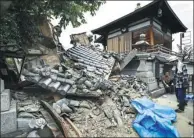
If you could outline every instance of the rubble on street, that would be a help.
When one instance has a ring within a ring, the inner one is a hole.
[[[117,136],[130,136],[130,134],[135,135],[134,130],[132,128],[132,122],[136,116],[136,112],[130,103],[131,100],[145,96],[149,98],[147,91],[147,85],[143,82],[139,80],[134,76],[124,75],[120,75],[110,76],[116,62],[118,62],[118,58],[114,58],[119,55],[112,53],[103,52],[91,47],[80,46],[71,48],[61,55],[60,54],[61,64],[56,67],[52,67],[48,65],[43,61],[39,60],[40,64],[36,66],[26,66],[21,74],[25,76],[26,81],[32,82],[34,87],[38,88],[39,91],[28,92],[18,91],[12,91],[13,98],[16,102],[18,107],[17,110],[17,128],[21,133],[22,136],[29,137],[39,137],[44,136],[43,132],[45,131],[49,135],[60,136],[64,135],[73,136],[81,136],[86,137],[94,136],[98,137]],[[61,129],[56,122],[51,121],[53,116],[49,118],[48,111],[41,104],[40,100],[45,100],[48,102],[54,113],[59,118],[64,118],[60,121],[70,119],[77,133],[73,134],[73,132],[66,134],[69,130]],[[50,95],[54,97],[58,94],[58,99],[52,98],[49,100]],[[29,86],[25,86],[24,89],[29,89]],[[76,135],[79,130],[81,134]],[[49,125],[51,122],[52,126]],[[54,130],[56,129],[57,133]]]

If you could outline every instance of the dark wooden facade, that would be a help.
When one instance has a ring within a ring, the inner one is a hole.
[[[138,40],[139,42],[139,37],[142,33],[146,34],[146,40],[150,45],[163,44],[163,46],[167,48],[172,49],[172,34],[180,32],[185,32],[187,29],[178,18],[174,12],[172,10],[166,0],[155,0],[149,4],[139,9],[138,9],[131,13],[112,22],[106,25],[91,31],[95,34],[97,34],[101,35],[101,39],[97,41],[100,42],[104,44],[106,50],[120,53],[123,52],[128,52],[132,50],[132,44],[135,44]],[[162,11],[159,16],[159,10]]]

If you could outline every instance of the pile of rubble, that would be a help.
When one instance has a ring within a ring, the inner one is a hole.
[[[102,52],[90,47],[79,46],[71,48],[61,55],[61,65],[53,68],[43,62],[41,62],[36,66],[29,67],[27,65],[22,74],[28,82],[33,82],[35,86],[39,87],[46,92],[45,96],[39,95],[35,96],[31,96],[22,92],[17,92],[13,95],[18,104],[18,126],[21,130],[29,132],[24,136],[29,136],[37,137],[44,132],[42,131],[38,132],[47,125],[51,130],[54,130],[49,124],[48,114],[41,105],[39,101],[48,96],[57,94],[60,97],[56,100],[49,100],[49,103],[57,114],[62,117],[64,116],[69,117],[81,132],[83,136],[92,136],[103,137],[111,136],[115,137],[122,136],[136,136],[132,128],[132,122],[135,117],[136,112],[132,107],[130,103],[131,100],[145,96],[149,97],[147,93],[147,88],[146,84],[135,78],[137,77],[128,75],[110,76],[111,72],[114,67],[116,61],[118,60],[113,53]],[[56,122],[54,128],[57,128]],[[48,134],[53,133],[49,131]],[[58,136],[61,136],[59,132]]]
[[[62,58],[61,66],[56,69],[50,68],[50,66],[43,64],[34,68],[26,69],[23,73],[28,81],[34,82],[43,88],[48,90],[54,93],[59,93],[62,97],[66,97],[58,101],[54,102],[52,106],[58,114],[67,113],[76,125],[81,131],[84,136],[129,136],[129,130],[131,134],[132,129],[129,126],[134,118],[135,116],[135,112],[132,108],[129,101],[143,96],[147,96],[147,88],[146,84],[135,78],[137,77],[128,75],[122,76],[113,76],[109,77],[114,66],[115,61],[118,61],[117,55],[113,53],[106,53],[102,52],[90,47],[79,46],[71,48],[61,56]],[[118,134],[114,132],[117,130]]]

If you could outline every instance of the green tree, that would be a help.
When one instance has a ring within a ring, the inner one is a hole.
[[[19,45],[21,46],[26,44],[27,43],[31,43],[29,44],[35,43],[40,39],[42,35],[38,29],[37,24],[41,21],[43,21],[39,19],[49,19],[56,18],[60,19],[58,27],[58,32],[60,35],[61,31],[61,28],[64,27],[64,28],[71,23],[73,27],[77,27],[81,25],[82,24],[86,23],[86,21],[84,17],[84,13],[89,12],[90,12],[92,16],[94,16],[96,11],[98,10],[101,5],[105,3],[105,1],[93,0],[77,0],[73,1],[67,0],[13,0],[8,10],[2,15],[1,14],[0,23],[0,43],[5,45],[9,42],[16,42],[18,46]]]

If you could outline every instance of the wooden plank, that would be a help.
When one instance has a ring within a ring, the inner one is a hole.
[[[116,36],[113,40],[113,50],[114,52],[118,52],[117,39],[117,38]]]
[[[107,41],[107,51],[109,51],[109,47],[110,43],[108,39]]]
[[[108,47],[107,50],[110,51],[112,51],[112,39],[108,39],[108,45],[107,43]]]
[[[116,53],[117,51],[116,42],[116,38],[114,38],[113,41],[113,48]]]
[[[110,46],[109,51],[112,51],[113,49],[113,39],[110,39]]]
[[[111,48],[113,52],[114,50],[114,37],[112,40],[112,48]]]
[[[49,127],[53,134],[55,138],[62,137],[60,138],[64,137],[62,133],[59,129],[56,123],[55,122],[55,121],[49,113],[45,110],[42,110],[40,111],[43,116],[47,122],[47,126]]]
[[[110,40],[108,38],[107,43],[107,51],[109,51],[110,45]]]
[[[122,41],[121,43],[121,36],[119,36],[118,39],[118,53],[122,52],[121,51],[121,47],[122,49],[121,45]]]
[[[124,40],[125,38],[124,42],[125,40],[125,51],[129,51],[129,39],[128,41],[129,37],[128,39],[129,33],[126,34]]]
[[[113,44],[114,46],[113,41],[115,40],[111,39],[111,51],[115,50],[114,49],[114,47]]]
[[[118,37],[115,37],[114,42],[114,46],[116,50],[114,51],[118,53],[119,49],[118,51]]]
[[[69,118],[65,117],[65,120],[72,126],[75,131],[77,135],[77,136],[82,137],[82,135],[80,131],[72,122]]]
[[[121,36],[120,47],[120,52],[125,52],[124,37],[124,35]]]
[[[131,32],[127,32],[129,33],[126,33],[124,37],[125,47],[125,52],[131,51],[132,47],[131,42]]]
[[[132,49],[132,32],[129,32],[128,36],[129,42],[128,40],[129,51],[133,50]]]

